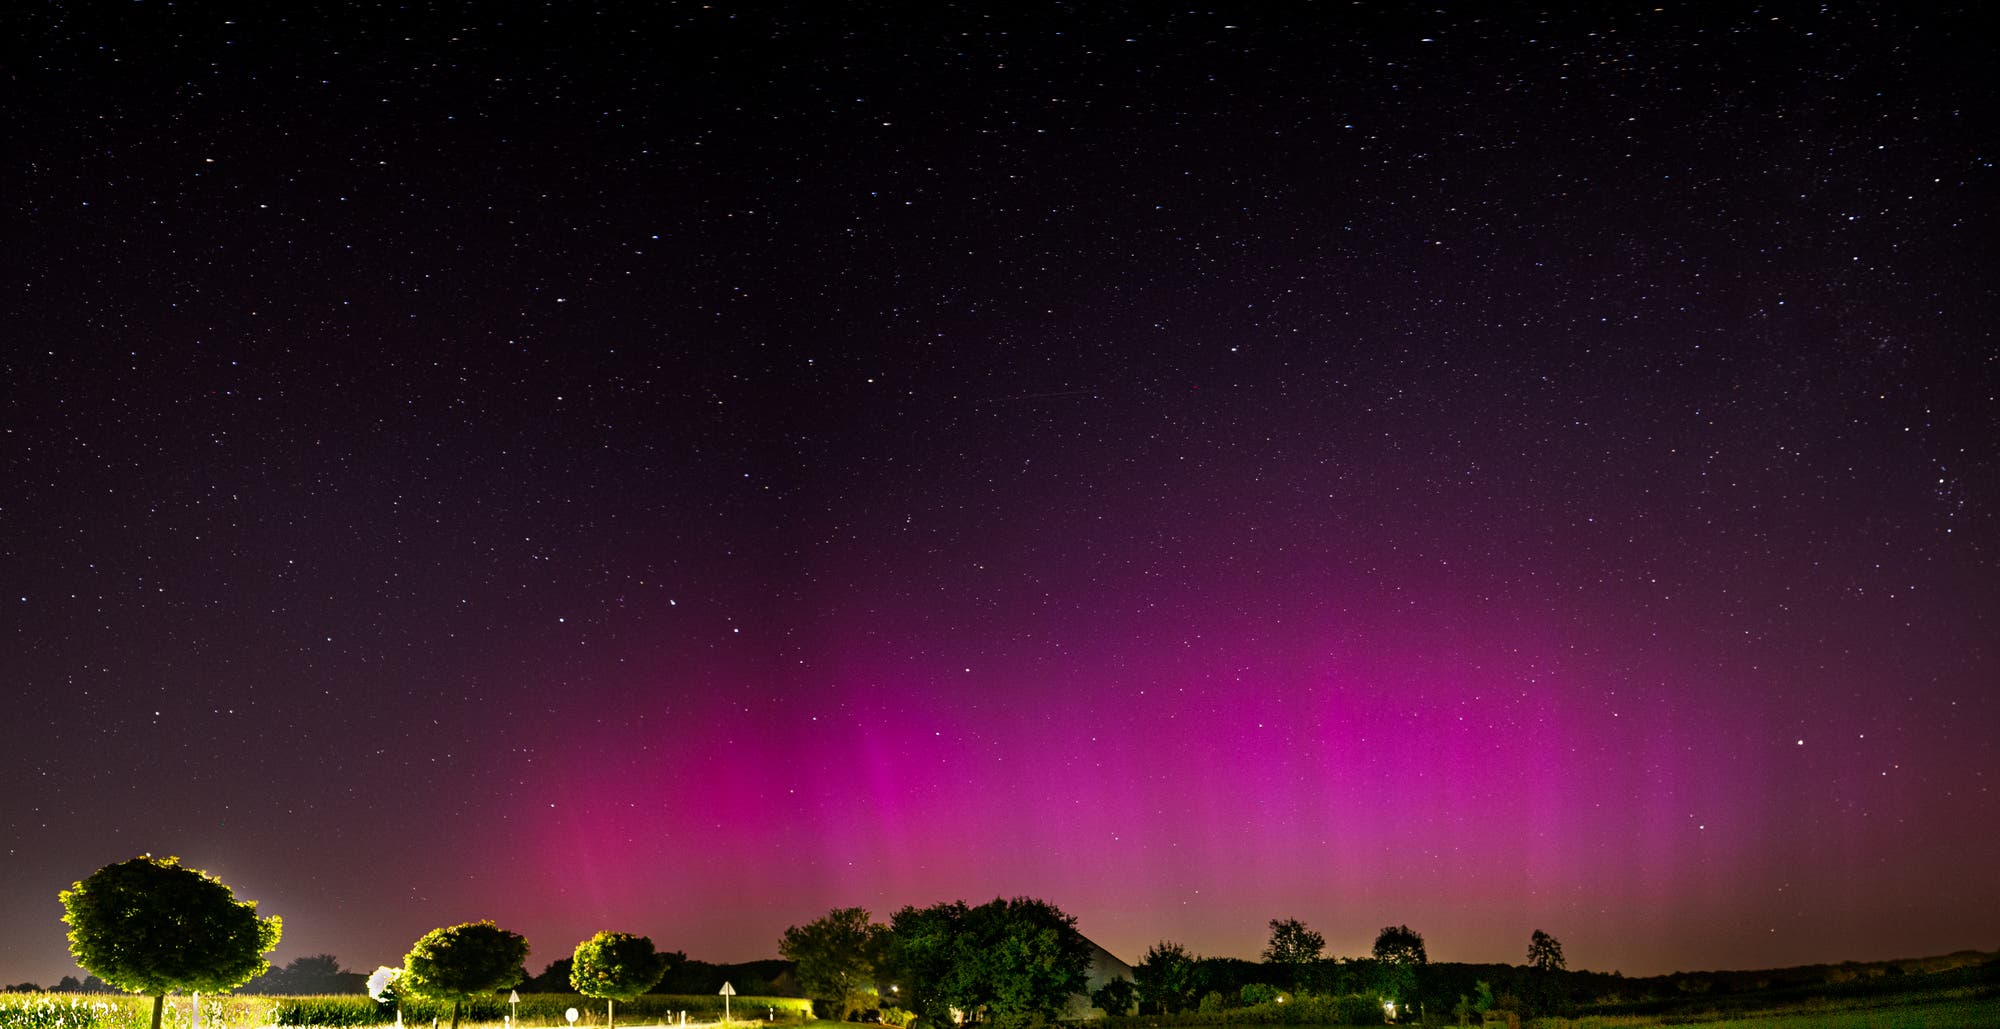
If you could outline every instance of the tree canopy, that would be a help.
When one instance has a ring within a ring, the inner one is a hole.
[[[1373,956],[1378,960],[1391,963],[1421,965],[1428,963],[1422,936],[1405,925],[1383,927],[1373,945]]]
[[[206,872],[181,866],[177,857],[157,858],[146,855],[104,867],[60,894],[71,952],[77,964],[120,990],[154,996],[153,1029],[160,1029],[165,994],[176,990],[217,991],[234,989],[270,968],[265,955],[277,946],[283,931],[279,917],[257,917],[255,901],[236,901],[230,888]]]
[[[1566,970],[1566,964],[1560,943],[1554,937],[1539,929],[1533,931],[1527,954],[1528,965],[1539,970],[1548,971]]]
[[[868,910],[857,907],[835,909],[818,919],[801,926],[787,927],[779,943],[780,956],[795,963],[797,977],[806,995],[826,1006],[828,1017],[840,1018],[850,996],[874,984],[888,929],[873,923]]]
[[[1103,1011],[1108,1016],[1121,1016],[1131,1014],[1138,993],[1132,981],[1122,976],[1118,976],[1110,979],[1090,995],[1092,1004]]]
[[[1188,1006],[1195,992],[1195,958],[1179,943],[1163,941],[1148,948],[1134,970],[1134,982],[1141,1004],[1155,1004],[1160,1013],[1172,1013]]]
[[[607,1001],[607,1027],[615,1027],[613,1002],[621,1000],[629,1001],[650,989],[660,981],[667,969],[667,957],[658,952],[649,937],[605,931],[579,943],[574,952],[569,977],[570,984],[579,994]]]
[[[1007,1027],[1054,1020],[1070,996],[1086,991],[1092,952],[1088,943],[1074,927],[1074,919],[1047,902],[1025,897],[993,901],[973,909],[960,902],[900,910],[891,923],[890,964],[908,993],[914,1010],[939,1024],[951,1025],[951,1009],[958,1009],[970,1021]]]
[[[1325,945],[1324,935],[1308,928],[1298,919],[1272,919],[1269,923],[1271,933],[1268,945],[1261,955],[1264,961],[1284,967],[1292,986],[1300,985],[1303,970],[1319,959]]]
[[[491,920],[434,929],[418,940],[405,958],[403,975],[398,982],[399,991],[405,995],[453,1003],[452,1029],[458,1029],[463,1003],[516,985],[526,978],[524,964],[530,947],[521,935],[497,927]]]

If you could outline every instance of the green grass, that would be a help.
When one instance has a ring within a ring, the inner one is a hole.
[[[202,997],[202,1029],[256,1029],[267,1026],[363,1027],[394,1024],[396,1012],[360,995],[301,996],[223,995]],[[152,999],[122,994],[22,994],[0,994],[0,1029],[150,1029]],[[673,1023],[684,1010],[690,1022],[712,1023],[722,1018],[722,998],[708,995],[650,995],[616,1005],[616,1024],[635,1027]],[[604,1002],[572,994],[524,994],[519,1007],[519,1026],[528,1029],[567,1029],[566,1011],[573,1006],[579,1011],[577,1029],[603,1029],[607,1021]],[[780,1025],[797,1026],[811,1018],[810,1000],[784,997],[736,997],[729,1006],[735,1023],[762,1025],[773,1010]],[[441,1027],[450,1025],[451,1005],[411,1000],[402,1006],[405,1029],[429,1029],[434,1018]],[[499,1026],[510,1013],[504,994],[466,1005],[461,1026]],[[164,1010],[163,1029],[190,1029],[191,997],[169,996]]]

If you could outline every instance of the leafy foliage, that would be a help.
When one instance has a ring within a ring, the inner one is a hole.
[[[826,1004],[832,1018],[841,1016],[848,997],[874,984],[878,962],[886,942],[887,929],[873,923],[868,910],[857,907],[831,910],[821,918],[802,926],[787,927],[778,945],[781,956],[795,963],[796,975],[807,996]]]
[[[970,910],[961,900],[925,908],[905,907],[894,915],[891,922],[889,943],[885,955],[893,977],[898,980],[909,1008],[932,1025],[951,1025],[958,929]]]
[[[1281,991],[1271,985],[1260,983],[1251,983],[1240,987],[1239,998],[1244,1006],[1253,1006],[1262,1004],[1275,1003],[1282,995]]]
[[[237,901],[229,887],[207,873],[180,865],[178,858],[146,855],[102,868],[60,895],[72,954],[79,965],[121,990],[154,996],[153,1028],[160,1027],[164,994],[178,990],[213,992],[236,988],[270,968],[265,955],[278,945],[283,927],[278,917],[258,918],[254,901]]]
[[[518,934],[499,928],[490,920],[435,929],[418,940],[406,957],[399,987],[405,995],[452,1003],[452,1029],[458,1029],[463,1003],[519,984],[525,977],[524,964],[529,948],[526,940]]]
[[[1139,999],[1142,1003],[1153,1004],[1160,1013],[1178,1011],[1188,1006],[1195,989],[1195,959],[1181,944],[1163,940],[1148,949],[1134,970],[1134,979]]]
[[[1090,994],[1090,998],[1093,1005],[1103,1011],[1109,1016],[1125,1015],[1130,1013],[1137,998],[1137,990],[1132,981],[1120,976],[1111,979]]]
[[[925,909],[905,908],[891,921],[890,963],[920,1015],[939,1024],[950,1024],[950,1009],[957,1008],[971,1020],[1001,1026],[1022,1026],[1037,1020],[1054,1020],[1070,996],[1086,990],[1092,951],[1074,925],[1075,920],[1047,902],[1026,897],[992,901],[973,909],[958,901]]]
[[[600,932],[589,939],[579,943],[574,952],[570,978],[570,985],[583,995],[599,999],[630,1001],[653,987],[663,977],[667,967],[667,957],[658,952],[649,938],[625,933]]]

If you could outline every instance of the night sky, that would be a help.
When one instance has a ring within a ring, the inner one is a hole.
[[[330,951],[351,969],[393,963],[430,927],[489,917],[529,937],[537,970],[598,929],[631,931],[712,962],[775,956],[779,933],[829,910],[1038,895],[1128,961],[1164,937],[1201,953],[1255,958],[1271,918],[1300,917],[1350,956],[1395,922],[1423,932],[1433,960],[1522,962],[1532,929],[1554,933],[1575,967],[1641,973],[1909,956],[2000,946],[2000,377],[1995,92],[1975,6],[1435,8],[1334,4],[744,4],[510,6],[143,3],[15,6],[0,67],[0,595],[5,599],[0,978],[48,983],[71,971],[56,893],[102,865],[149,851],[213,871],[286,925],[277,960]]]

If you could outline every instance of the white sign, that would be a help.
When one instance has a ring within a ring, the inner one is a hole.
[[[519,1004],[519,999],[518,992],[510,989],[510,993],[508,1001],[511,1004]]]
[[[725,982],[719,992],[720,995],[728,997],[737,995],[737,992],[729,982]]]
[[[565,1016],[568,1022],[573,1025],[577,1022],[579,1015],[578,1011],[574,1006],[567,1009]]]

